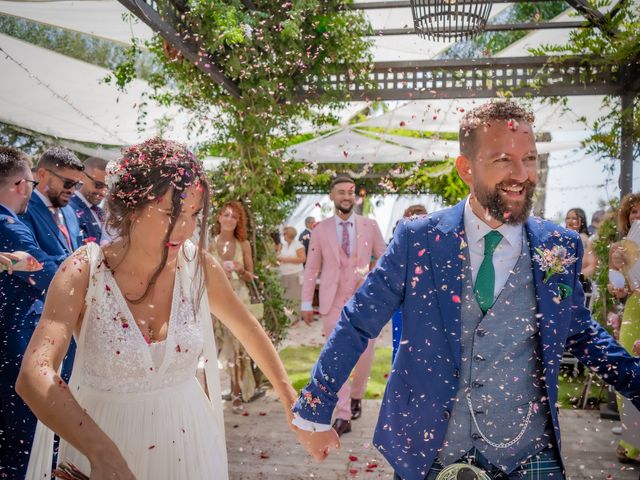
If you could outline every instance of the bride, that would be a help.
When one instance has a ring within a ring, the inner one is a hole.
[[[235,295],[220,264],[205,250],[210,200],[209,185],[201,165],[183,145],[155,138],[125,150],[121,160],[108,168],[108,226],[117,240],[101,248],[93,242],[76,251],[61,267],[48,290],[45,309],[24,356],[16,390],[40,420],[27,478],[46,478],[39,475],[50,471],[50,432],[42,423],[61,436],[58,463],[71,462],[92,479],[227,479],[227,461],[215,348],[210,313],[222,321],[236,336],[269,379],[280,398],[291,426],[290,408],[297,398],[274,348],[261,326]],[[79,346],[69,386],[56,374],[73,334]],[[210,402],[195,377],[198,360],[204,354]],[[198,247],[189,241],[200,218],[202,222]]]

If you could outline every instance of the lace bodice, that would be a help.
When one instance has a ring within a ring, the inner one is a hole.
[[[188,287],[183,284],[180,268],[185,268],[183,255],[181,253],[176,273],[168,332],[162,360],[157,367],[154,362],[150,348],[139,329],[125,300],[111,272],[105,265],[101,251],[94,255],[90,284],[91,296],[83,322],[78,348],[84,349],[81,364],[73,367],[82,369],[82,383],[96,390],[115,392],[146,392],[185,381],[194,376],[203,346],[202,330],[192,302],[185,293]]]

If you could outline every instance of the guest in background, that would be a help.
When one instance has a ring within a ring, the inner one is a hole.
[[[601,209],[596,211],[592,214],[591,223],[587,228],[588,232],[590,236],[594,235],[602,224],[605,218],[606,211]]]
[[[240,202],[235,201],[227,203],[218,211],[213,229],[214,236],[209,245],[209,251],[221,264],[234,291],[244,304],[250,304],[250,293],[246,283],[253,279],[253,262],[250,245],[247,238],[247,227],[245,210]],[[216,342],[218,347],[220,359],[227,367],[231,381],[231,388],[232,410],[235,414],[243,411],[242,403],[250,401],[257,393],[257,385],[252,361],[245,349],[230,331],[220,322],[216,322]]]
[[[70,200],[77,191],[82,188],[85,177],[83,173],[84,167],[82,163],[72,151],[58,146],[45,151],[40,158],[37,165],[37,184],[30,199],[28,208],[25,214],[21,216],[21,220],[31,229],[40,248],[49,256],[63,259],[69,256],[83,244],[83,238],[75,211],[69,204]],[[69,381],[75,353],[75,341],[72,340],[66,358],[63,363],[62,376],[65,381]],[[43,304],[39,304],[38,316],[40,315]]]
[[[85,177],[83,173],[84,167],[82,163],[72,151],[63,148],[57,147],[49,149],[42,154],[37,165],[37,185],[30,200],[27,212],[22,216],[22,220],[31,228],[40,247],[48,254],[53,256],[62,255],[68,256],[82,244],[82,233],[74,209],[68,204],[76,191],[82,188]]]
[[[48,255],[40,246],[32,230],[20,218],[29,208],[33,190],[38,184],[31,171],[31,158],[15,148],[0,145],[0,252],[9,252],[8,261],[13,264],[18,251],[25,252],[33,257],[43,267],[38,271],[24,271],[12,270],[10,275],[0,272],[0,479],[24,480],[36,424],[36,418],[25,404],[17,395],[14,388],[24,353],[42,312],[46,291],[59,266],[68,255],[61,252],[57,255]]]
[[[397,351],[399,347],[402,334],[402,313],[399,308],[394,314],[392,318],[392,363],[395,358]],[[427,214],[426,208],[420,204],[415,204],[406,208],[403,214],[404,219],[418,218]]]
[[[371,265],[384,253],[386,247],[380,230],[376,221],[356,214],[354,208],[356,200],[355,183],[348,175],[338,174],[330,183],[330,198],[334,204],[335,215],[320,222],[315,227],[310,241],[309,252],[305,269],[301,299],[302,319],[309,325],[313,319],[313,298],[318,276],[320,277],[319,298],[319,306],[325,338],[329,339],[339,319],[342,309],[369,273]],[[335,421],[333,427],[340,436],[351,431],[351,420],[359,419],[362,413],[361,400],[364,395],[373,360],[375,340],[371,339],[354,369],[353,382],[347,381],[338,393],[338,402]]]
[[[302,243],[304,249],[305,259],[308,254],[308,249],[312,230],[315,225],[316,221],[313,216],[309,216],[305,218],[305,228],[298,237],[298,241]],[[303,264],[303,268],[305,266],[306,260]]]
[[[622,320],[620,325],[618,342],[629,352],[634,355],[638,355],[637,345],[640,340],[640,286],[632,284],[627,279],[627,285],[623,288],[615,288],[612,284],[608,285],[609,293],[620,299],[627,297]],[[628,234],[632,224],[636,221],[640,221],[640,193],[633,193],[626,196],[622,199],[618,213],[618,232],[621,238]],[[620,244],[616,242],[610,250],[610,267],[620,271],[623,271],[637,261],[637,258],[629,259],[628,254]],[[621,463],[640,462],[640,445],[632,445],[622,439],[616,449],[617,458]],[[618,395],[618,406],[621,413],[623,408],[622,399]]]
[[[587,227],[587,222],[586,215],[583,209],[579,208],[572,208],[567,213],[565,220],[565,227],[575,231],[579,234],[583,245],[584,251],[582,270],[580,274],[580,279],[585,295],[585,307],[589,307],[591,296],[593,291],[591,277],[594,273],[597,264],[597,260],[589,239],[590,236]]]
[[[305,251],[303,245],[296,238],[297,230],[291,226],[285,226],[283,230],[283,236],[284,240],[281,251],[277,258],[280,264],[280,278],[284,293],[284,298],[293,302],[293,318],[292,325],[296,324],[300,318],[301,278],[304,269],[303,264],[306,259]]]
[[[99,244],[104,243],[108,240],[107,236],[104,232],[104,212],[101,205],[107,190],[107,186],[105,180],[107,161],[101,158],[95,157],[90,157],[84,161],[84,172],[86,179],[81,188],[71,199],[69,203],[75,211],[77,216],[80,228],[83,233],[83,239],[84,243],[93,241]]]
[[[279,254],[282,248],[282,244],[280,236],[280,234],[278,231],[274,231],[269,234],[271,238],[273,243],[272,242],[273,248],[273,254],[277,257]]]

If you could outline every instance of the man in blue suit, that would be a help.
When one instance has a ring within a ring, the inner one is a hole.
[[[0,336],[2,343],[0,350],[0,478],[24,480],[36,422],[36,418],[16,394],[14,387],[24,352],[41,314],[46,291],[58,267],[66,257],[66,254],[48,255],[40,247],[32,231],[16,215],[26,213],[33,189],[36,184],[31,172],[31,159],[15,148],[0,146],[0,251],[25,251],[32,255],[44,266],[38,272],[0,272]]]
[[[30,227],[42,249],[50,255],[69,255],[83,244],[82,233],[74,210],[69,203],[74,194],[82,187],[84,178],[83,172],[84,166],[72,151],[56,146],[45,151],[40,158],[37,165],[37,179],[39,183],[30,199],[28,211],[22,217],[23,222]]]
[[[441,478],[484,478],[482,472],[499,479],[564,479],[560,450],[561,443],[556,404],[558,397],[558,372],[565,347],[640,408],[640,359],[631,357],[590,316],[579,279],[583,251],[579,236],[555,224],[529,215],[537,177],[537,153],[533,131],[534,115],[510,101],[487,103],[465,114],[460,127],[460,154],[455,163],[459,174],[470,189],[469,197],[455,206],[423,218],[401,222],[384,256],[344,309],[339,322],[314,367],[310,384],[304,389],[294,409],[298,437],[315,459],[324,460],[330,449],[340,445],[330,423],[338,392],[371,338],[376,338],[397,307],[402,311],[402,337],[381,406],[374,442],[396,472],[396,480],[417,480]]]
[[[84,243],[92,241],[100,244],[107,239],[104,229],[104,211],[100,205],[106,193],[107,189],[105,181],[107,161],[98,157],[88,157],[84,163],[84,172],[86,179],[81,189],[74,194],[69,203],[75,211],[83,237]]]

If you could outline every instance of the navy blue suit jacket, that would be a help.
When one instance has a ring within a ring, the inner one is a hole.
[[[69,204],[75,211],[79,226],[82,233],[84,242],[91,241],[100,244],[102,236],[102,228],[92,211],[83,200],[76,195],[71,198]]]
[[[36,193],[34,192],[31,197],[27,212],[21,216],[22,221],[31,229],[38,243],[43,250],[50,255],[64,255],[68,256],[83,244],[83,239],[79,224],[74,209],[69,204],[61,209],[70,238],[71,242],[71,250],[69,247],[64,236],[56,224],[52,213]]]
[[[17,396],[14,389],[22,358],[42,311],[45,294],[51,281],[59,266],[68,255],[49,255],[42,250],[30,228],[25,224],[9,209],[0,204],[0,252],[25,251],[37,259],[43,266],[42,270],[35,272],[14,272],[10,275],[6,272],[0,272],[0,337],[2,344],[0,348],[0,428],[2,432],[0,440],[0,478],[4,475],[8,478],[23,478],[26,471],[26,464],[36,421],[26,405]]]
[[[374,443],[401,477],[406,480],[423,480],[442,445],[459,383],[463,261],[468,252],[463,220],[464,201],[453,207],[418,219],[400,222],[391,243],[375,268],[342,311],[341,317],[313,369],[311,381],[293,408],[303,419],[329,425],[339,389],[347,379],[369,340],[376,337],[397,309],[402,311],[402,338],[386,388],[374,437]],[[553,275],[547,282],[543,282],[543,273],[534,259],[533,268],[546,388],[550,405],[556,405],[558,397],[558,373],[564,349],[568,347],[577,358],[600,374],[622,394],[630,398],[640,409],[640,359],[632,357],[594,320],[584,305],[584,295],[579,278],[582,260],[582,244],[576,233],[536,217],[530,217],[524,226],[532,255],[557,245],[564,247],[579,260],[568,268],[566,273]],[[560,447],[560,434],[557,410],[551,407],[551,418],[557,443]]]
[[[51,212],[37,194],[33,193],[30,199],[27,212],[19,218],[31,229],[40,248],[47,254],[51,256],[62,256],[67,257],[83,244],[83,238],[74,209],[69,205],[61,208],[72,245],[70,249],[64,236],[58,227]],[[69,380],[75,352],[75,342],[72,338],[67,356],[64,361],[62,371],[62,377],[67,381]]]

